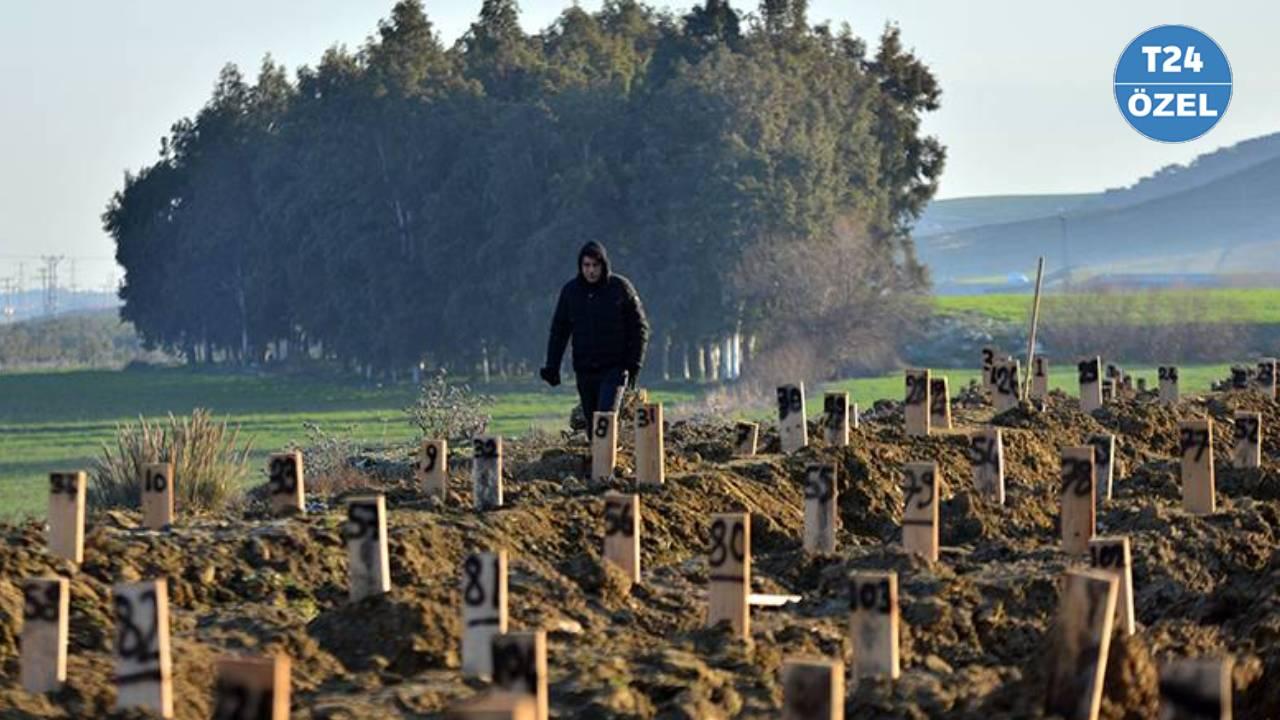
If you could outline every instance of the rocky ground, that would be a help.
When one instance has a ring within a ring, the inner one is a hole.
[[[844,450],[815,446],[787,458],[779,454],[776,430],[762,431],[763,454],[749,459],[731,458],[731,425],[676,421],[667,427],[667,484],[642,493],[644,582],[633,586],[601,561],[604,491],[630,488],[630,442],[623,442],[618,480],[611,484],[581,481],[586,441],[553,442],[544,436],[507,443],[506,507],[480,515],[469,508],[468,461],[455,460],[449,501],[441,504],[416,488],[409,461],[367,463],[366,486],[387,493],[392,592],[349,605],[340,497],[318,498],[306,518],[270,519],[251,503],[224,517],[191,517],[166,534],[141,530],[135,513],[109,512],[91,516],[84,564],[77,569],[46,554],[42,524],[0,525],[0,718],[112,717],[110,584],[165,576],[169,582],[176,718],[208,718],[211,711],[212,662],[223,652],[285,652],[293,659],[293,718],[440,717],[451,702],[483,690],[484,684],[459,677],[460,564],[469,551],[506,548],[510,558],[510,627],[547,630],[553,718],[776,718],[781,698],[778,670],[785,657],[810,653],[848,660],[846,575],[855,569],[894,569],[900,577],[903,677],[850,684],[845,711],[850,718],[1041,718],[1048,632],[1055,616],[1060,576],[1074,561],[1058,551],[1059,451],[1101,431],[1117,434],[1114,496],[1098,514],[1098,532],[1131,537],[1138,634],[1112,643],[1103,710],[1105,718],[1156,718],[1158,660],[1171,656],[1233,655],[1236,718],[1280,718],[1280,471],[1280,405],[1244,391],[1186,399],[1170,409],[1143,398],[1118,401],[1091,416],[1080,414],[1073,399],[1055,393],[1042,411],[1024,405],[996,416],[972,394],[955,403],[956,431],[925,438],[904,438],[900,406],[878,403]],[[733,509],[751,512],[754,591],[803,595],[799,604],[753,610],[751,642],[732,640],[724,628],[704,628],[709,514]],[[52,573],[71,577],[69,682],[57,693],[34,697],[17,686],[22,579]],[[900,551],[901,465],[912,460],[937,460],[943,477],[940,561],[933,564]],[[1198,518],[1180,509],[1176,422],[1208,414],[1216,420],[1218,513]],[[804,466],[816,457],[837,461],[841,528],[834,556],[808,558],[801,550]],[[963,432],[987,422],[1005,428],[1007,504],[996,507],[974,493]],[[1262,410],[1267,437],[1260,471],[1229,468],[1230,416],[1237,409]]]

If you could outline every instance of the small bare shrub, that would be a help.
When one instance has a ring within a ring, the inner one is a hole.
[[[491,396],[475,392],[465,383],[454,383],[450,381],[445,370],[441,368],[422,383],[417,401],[405,409],[410,423],[419,428],[425,438],[441,438],[449,440],[451,444],[469,439],[476,435],[483,434],[492,418],[484,409],[497,401]]]

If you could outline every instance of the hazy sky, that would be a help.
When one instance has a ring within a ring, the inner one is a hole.
[[[1265,55],[1276,47],[1269,37],[1280,24],[1280,2],[1079,1],[1065,4],[1019,0],[811,0],[810,21],[847,22],[873,45],[886,21],[898,21],[906,43],[930,64],[944,88],[943,106],[925,125],[948,146],[949,157],[940,197],[1091,191],[1127,184],[1157,168],[1247,138],[1280,130],[1280,64]],[[207,98],[221,65],[235,61],[252,77],[266,52],[292,69],[316,62],[325,48],[338,42],[356,48],[388,13],[395,0],[237,0],[165,2],[158,0],[0,0],[0,278],[17,275],[19,260],[25,263],[27,287],[34,286],[36,256],[59,253],[75,259],[78,285],[101,287],[114,272],[113,246],[100,227],[99,216],[112,192],[121,187],[123,172],[154,162],[161,138],[175,119],[194,114]],[[1233,68],[1235,87],[1229,110],[1215,128],[1199,140],[1166,146],[1143,138],[1127,126],[1114,104],[1110,82],[1116,61],[1125,45],[1147,27],[1167,23],[1190,24],[1208,33],[1223,47]],[[481,0],[425,0],[427,13],[445,42],[451,43],[477,15]],[[523,24],[530,32],[545,27],[569,4],[563,0],[523,0]],[[739,0],[734,7],[755,11],[755,2]],[[601,0],[586,0],[584,8],[597,10]],[[71,267],[62,265],[61,276],[65,285]]]

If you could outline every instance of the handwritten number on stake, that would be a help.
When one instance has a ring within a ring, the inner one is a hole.
[[[1063,458],[1063,493],[1073,492],[1076,496],[1085,496],[1090,494],[1092,490],[1092,478],[1089,461],[1076,458]]]
[[[726,525],[726,520],[717,518],[713,523],[711,529],[712,546],[709,556],[709,561],[712,567],[721,567],[731,555],[736,562],[741,563],[745,562],[745,530],[740,522],[734,522],[731,534]],[[730,535],[726,544],[726,533]]]
[[[24,608],[23,615],[25,621],[35,621],[56,622],[58,617],[59,584],[51,582],[49,583],[32,583],[24,586]]]
[[[156,646],[158,630],[155,621],[158,609],[155,590],[147,590],[139,595],[140,602],[149,602],[151,607],[150,616],[152,623],[150,630],[145,633],[134,623],[132,601],[128,596],[116,595],[114,599],[118,627],[116,648],[118,656],[141,663],[147,663],[159,660],[159,650]]]
[[[1181,452],[1184,456],[1194,448],[1196,452],[1193,461],[1199,462],[1208,446],[1208,429],[1183,428],[1180,433],[1180,446]]]
[[[907,393],[906,402],[907,405],[918,405],[924,402],[927,389],[926,381],[921,377],[914,375],[906,375],[906,384]]]
[[[912,500],[916,495],[927,492],[926,496],[917,502],[916,507],[920,509],[927,508],[933,501],[934,490],[933,485],[933,473],[927,471],[918,476],[912,472],[907,473],[909,482],[905,491],[904,505],[909,506]]]
[[[834,468],[829,466],[815,466],[807,469],[804,488],[804,498],[809,499],[816,499],[825,504],[831,500],[833,491],[834,479]]]
[[[874,610],[886,614],[890,612],[890,584],[888,578],[877,581],[864,583],[860,585],[855,581],[851,581],[851,610]]]
[[[634,534],[634,520],[631,502],[625,500],[621,501],[606,499],[605,511],[606,535],[621,535],[631,538]]]

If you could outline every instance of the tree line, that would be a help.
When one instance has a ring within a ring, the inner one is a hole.
[[[945,149],[920,129],[921,115],[938,107],[940,88],[926,66],[903,46],[897,27],[886,27],[874,55],[850,29],[809,24],[804,0],[767,0],[751,14],[713,0],[682,14],[656,10],[632,0],[607,0],[598,13],[571,6],[549,27],[532,36],[520,28],[515,0],[484,0],[478,18],[452,47],[444,47],[418,0],[401,0],[358,51],[336,46],[292,77],[268,56],[252,82],[234,65],[224,67],[204,108],[172,125],[155,162],[127,176],[102,217],[124,271],[122,313],[151,347],[164,347],[192,362],[258,363],[290,357],[325,358],[364,373],[394,376],[420,364],[518,371],[541,361],[551,307],[585,240],[604,241],[614,267],[636,283],[655,329],[647,367],[677,374],[689,367],[713,368],[727,338],[751,338],[746,347],[759,354],[806,331],[842,333],[818,345],[828,367],[849,363],[858,337],[889,334],[898,312],[928,287],[927,273],[915,257],[909,229],[937,188]],[[802,288],[833,320],[814,329],[809,305],[787,293]],[[849,272],[830,272],[828,257]]]

